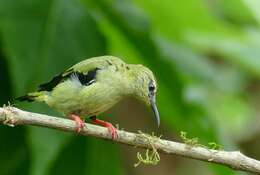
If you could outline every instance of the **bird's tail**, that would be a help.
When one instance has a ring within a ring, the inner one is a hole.
[[[45,93],[42,91],[38,92],[35,92],[29,93],[23,96],[21,96],[17,98],[16,99],[16,100],[21,101],[33,102],[34,101],[44,101],[45,97]]]

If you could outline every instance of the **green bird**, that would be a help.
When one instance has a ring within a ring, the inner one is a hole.
[[[157,89],[155,77],[150,69],[142,65],[127,64],[120,59],[114,56],[100,56],[87,59],[80,62],[71,67],[62,73],[56,76],[48,82],[40,85],[37,91],[18,98],[17,99],[21,101],[27,101],[31,102],[34,101],[43,102],[55,109],[76,122],[76,132],[79,133],[84,126],[84,118],[88,117],[95,123],[107,127],[113,139],[117,137],[117,132],[115,128],[111,123],[97,119],[97,115],[107,110],[124,98],[129,97],[134,97],[142,101],[147,105],[151,106],[157,121],[158,126],[159,128],[160,122],[159,113],[156,106],[156,93]]]

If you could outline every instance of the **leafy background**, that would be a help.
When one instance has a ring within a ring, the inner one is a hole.
[[[179,135],[180,131],[186,131],[189,137],[198,137],[201,144],[212,142],[220,144],[226,150],[240,150],[253,158],[260,159],[259,143],[260,133],[259,103],[260,95],[260,15],[259,10],[260,2],[256,0],[165,0],[161,1],[153,0],[46,0],[0,0],[0,104],[6,104],[10,101],[20,108],[31,111],[48,114],[59,115],[54,111],[42,104],[15,103],[12,99],[27,92],[35,90],[38,84],[48,80],[54,75],[83,59],[95,56],[109,54],[117,56],[129,63],[141,63],[151,68],[156,75],[159,85],[159,90],[157,99],[162,121],[161,129],[157,130],[150,111],[138,102],[130,99],[122,102],[102,116],[128,130],[133,131],[141,130],[147,132],[154,131],[158,134],[163,134],[164,138],[181,141]],[[180,175],[185,174],[244,174],[220,166],[173,156],[162,155],[160,163],[156,166],[140,166],[134,169],[133,165],[136,161],[136,149],[93,138],[83,137],[48,129],[32,127],[22,127],[10,128],[6,126],[0,126],[0,175],[10,175],[85,174],[176,174]]]

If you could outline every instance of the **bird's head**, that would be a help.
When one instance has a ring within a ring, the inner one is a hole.
[[[151,70],[141,65],[133,65],[135,66],[134,71],[133,88],[134,86],[134,96],[144,102],[149,106],[151,106],[153,112],[157,121],[157,124],[159,128],[160,122],[160,118],[158,110],[156,104],[156,97],[157,87],[156,80]]]

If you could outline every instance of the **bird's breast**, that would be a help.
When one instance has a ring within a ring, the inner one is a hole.
[[[117,92],[116,91],[115,89],[110,86],[106,85],[102,85],[101,83],[98,83],[90,89],[84,90],[80,92],[80,98],[82,113],[85,113],[85,115],[97,115],[109,109],[123,98],[123,96]]]
[[[101,81],[99,78],[96,82],[88,86],[80,85],[79,83],[75,83],[75,81],[71,81],[69,80],[61,84],[54,89],[50,96],[51,100],[47,104],[66,115],[73,113],[83,116],[90,116],[97,115],[107,110],[121,100],[124,96],[124,95],[120,86],[115,83],[119,82],[109,82],[105,80]]]

